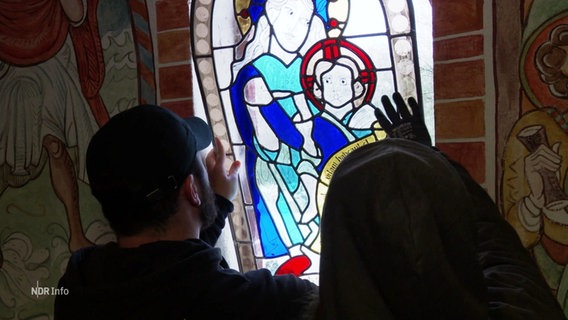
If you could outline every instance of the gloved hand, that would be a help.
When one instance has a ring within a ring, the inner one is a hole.
[[[394,138],[402,138],[412,140],[428,146],[432,146],[432,141],[424,121],[423,109],[413,97],[408,98],[408,104],[411,109],[412,113],[411,115],[404,100],[398,92],[393,93],[393,99],[396,105],[396,111],[388,96],[385,95],[380,99],[387,115],[386,117],[380,109],[375,109],[375,114],[380,125],[386,132],[389,137]]]

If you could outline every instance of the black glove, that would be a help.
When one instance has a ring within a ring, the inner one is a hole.
[[[408,104],[412,111],[411,115],[404,100],[398,92],[393,93],[393,99],[397,107],[396,111],[387,95],[382,96],[381,101],[387,115],[386,117],[379,109],[375,109],[375,114],[380,125],[386,132],[389,137],[394,138],[402,138],[412,140],[428,146],[432,146],[432,142],[424,121],[423,109],[413,97],[408,98]]]

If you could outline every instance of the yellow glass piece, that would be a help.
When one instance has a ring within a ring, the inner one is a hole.
[[[235,16],[237,17],[237,21],[242,34],[244,35],[245,34],[250,30],[252,22],[250,17],[244,18],[240,16],[240,13],[244,10],[248,10],[248,9],[250,5],[250,0],[235,0]]]

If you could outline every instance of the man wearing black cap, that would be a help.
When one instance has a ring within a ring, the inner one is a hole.
[[[213,247],[224,226],[226,217],[234,209],[230,200],[235,197],[237,188],[237,173],[240,163],[236,161],[225,171],[226,156],[219,140],[215,140],[216,150],[202,158],[203,151],[211,142],[210,128],[199,118],[182,119],[165,108],[149,105],[142,105],[116,115],[92,137],[87,154],[87,167],[92,193],[100,203],[104,214],[117,236],[117,242],[78,251],[71,257],[65,273],[58,284],[70,294],[57,296],[55,303],[55,319],[297,319],[306,303],[305,298],[317,293],[317,286],[307,281],[291,276],[272,276],[268,270],[258,270],[243,274],[227,268],[219,250]]]

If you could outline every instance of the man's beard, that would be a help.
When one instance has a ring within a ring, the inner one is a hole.
[[[202,182],[201,185],[202,189],[201,199],[202,201],[200,206],[201,214],[202,226],[202,230],[205,229],[213,224],[217,215],[217,208],[215,200],[215,196],[213,191],[209,185]]]

